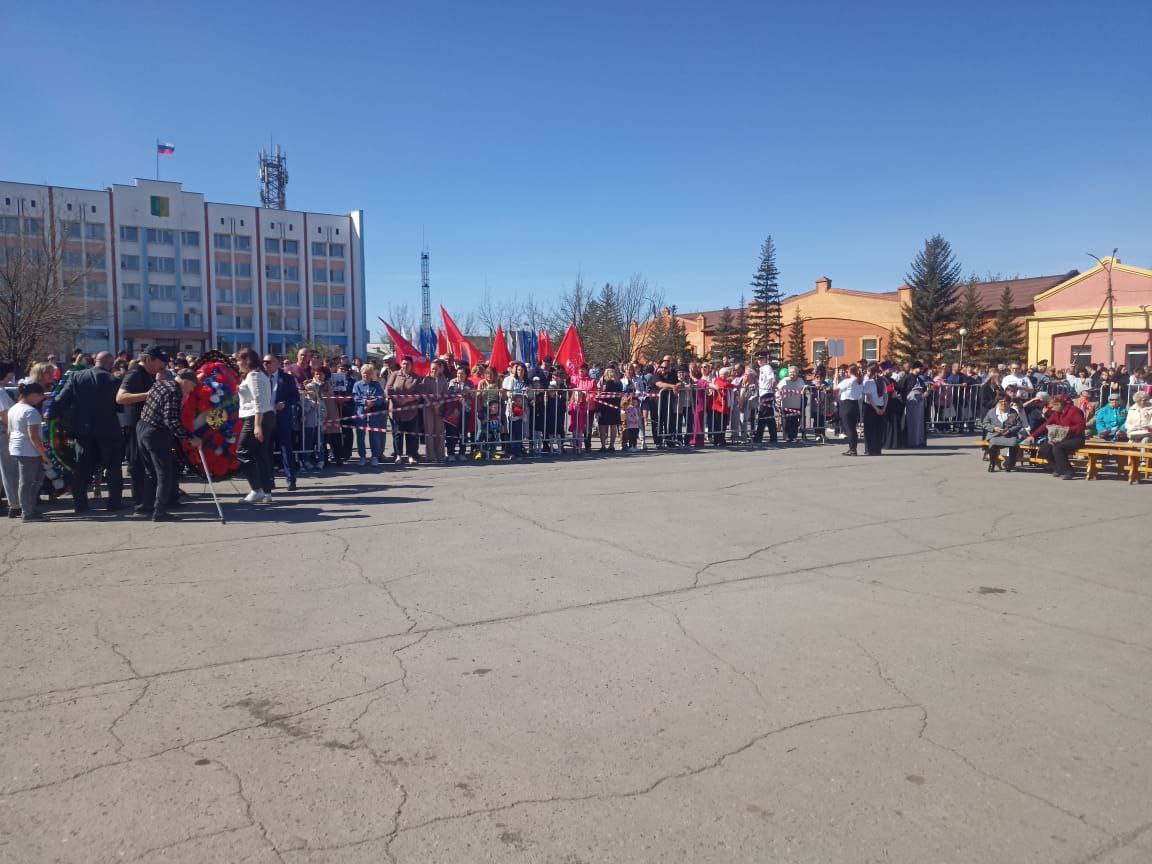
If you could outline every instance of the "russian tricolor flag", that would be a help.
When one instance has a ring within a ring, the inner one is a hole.
[[[174,145],[157,142],[157,155],[174,155]]]

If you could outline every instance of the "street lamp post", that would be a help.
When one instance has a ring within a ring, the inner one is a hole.
[[[1114,347],[1114,297],[1112,287],[1112,268],[1115,262],[1115,257],[1118,251],[1118,247],[1113,250],[1106,267],[1103,260],[1091,253],[1086,253],[1098,263],[1107,273],[1107,292],[1106,297],[1108,313],[1108,360],[1110,368],[1115,368]]]
[[[958,331],[960,338],[959,363],[963,366],[964,350],[964,340],[968,330],[962,326]]]

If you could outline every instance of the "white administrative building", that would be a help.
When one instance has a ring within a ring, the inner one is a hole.
[[[26,237],[51,238],[64,252],[63,266],[80,270],[86,317],[78,348],[141,351],[156,346],[197,353],[213,347],[228,351],[247,346],[278,353],[304,341],[317,342],[363,357],[369,339],[365,311],[363,210],[337,215],[205,202],[203,194],[184,191],[180,183],[139,179],[134,184],[91,190],[0,181],[0,246],[9,249]]]

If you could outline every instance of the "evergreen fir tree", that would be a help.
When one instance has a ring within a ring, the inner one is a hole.
[[[724,307],[714,330],[712,342],[710,349],[710,356],[713,361],[719,361],[724,355],[729,354],[735,333],[735,321],[731,310],[728,306]]]
[[[750,317],[751,321],[750,335],[753,351],[769,350],[770,345],[780,345],[783,326],[782,300],[778,284],[779,272],[776,263],[776,250],[770,234],[762,246],[759,267],[752,280],[753,292]]]
[[[788,364],[797,366],[802,370],[807,367],[806,340],[804,328],[804,320],[801,315],[799,306],[797,306],[790,327],[788,343]]]
[[[972,275],[966,284],[954,314],[955,332],[955,347],[947,352],[949,362],[960,362],[960,338],[958,334],[959,329],[967,330],[963,339],[964,356],[970,358],[982,357],[985,352],[986,311],[976,290],[977,278]]]
[[[1025,353],[1025,336],[1024,329],[1014,315],[1013,306],[1013,297],[1010,285],[1006,285],[1002,293],[998,310],[986,337],[987,346],[985,356],[988,363],[1009,363],[1023,360]]]
[[[693,358],[693,353],[688,342],[685,325],[676,315],[676,306],[671,306],[666,315],[661,313],[655,315],[648,330],[643,352],[644,357],[651,362],[657,362],[664,356],[671,356],[676,363],[686,362]]]
[[[729,352],[738,362],[747,363],[747,349],[749,338],[749,322],[748,309],[745,297],[741,295],[739,308],[737,313],[733,343]]]
[[[938,362],[945,350],[951,347],[953,325],[951,319],[955,309],[961,269],[954,256],[950,244],[939,234],[928,239],[914,260],[905,280],[912,289],[910,303],[902,308],[902,323],[890,342],[892,354],[899,359],[919,359],[929,364]]]

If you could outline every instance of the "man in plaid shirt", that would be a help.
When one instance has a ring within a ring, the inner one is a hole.
[[[173,521],[176,517],[167,511],[175,489],[177,468],[174,451],[177,441],[187,439],[194,447],[199,447],[201,439],[190,437],[181,420],[181,408],[184,400],[197,386],[196,373],[189,368],[176,373],[175,380],[157,380],[149,390],[137,427],[137,440],[142,452],[146,475],[143,479],[142,500],[135,510],[136,514],[143,515],[151,511],[153,521]]]

